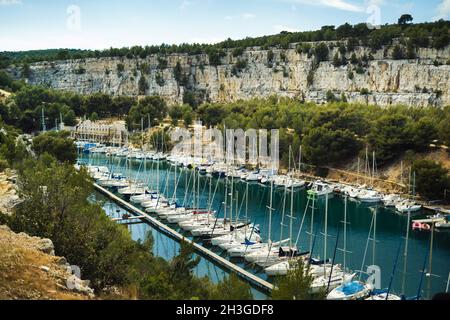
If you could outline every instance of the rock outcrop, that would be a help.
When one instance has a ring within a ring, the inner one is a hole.
[[[14,182],[15,178],[14,173],[8,170],[7,172],[0,172],[0,213],[9,214],[11,210],[16,204],[20,202],[19,196],[17,194],[16,186]]]
[[[329,60],[316,65],[312,57],[298,53],[294,46],[286,50],[279,49],[265,50],[258,48],[247,48],[241,56],[235,58],[231,51],[227,51],[220,66],[210,65],[208,54],[195,55],[177,54],[162,56],[154,55],[145,59],[107,58],[32,63],[29,83],[37,85],[47,85],[53,88],[72,91],[84,94],[100,92],[116,95],[159,95],[167,99],[170,104],[182,104],[186,93],[191,93],[198,100],[216,102],[229,102],[276,95],[321,103],[329,99],[330,93],[339,98],[344,94],[347,101],[354,102],[372,103],[381,105],[404,104],[415,106],[434,106],[439,107],[450,104],[450,65],[447,65],[450,57],[450,47],[441,50],[431,49],[418,49],[416,53],[417,59],[399,60],[391,60],[392,48],[385,48],[373,53],[369,48],[359,47],[352,52],[345,55],[349,62],[354,52],[358,60],[365,56],[370,58],[362,68],[350,63],[343,66],[334,66],[332,61],[339,48],[330,44]],[[21,77],[19,68],[11,68],[10,73],[17,78]],[[244,66],[237,67],[239,61],[245,61]],[[139,86],[140,79],[146,86]],[[178,64],[178,72],[174,72]]]
[[[73,300],[90,299],[95,298],[94,292],[89,286],[89,282],[81,280],[78,275],[73,273],[74,268],[69,265],[65,258],[55,256],[53,244],[51,240],[32,237],[24,233],[17,234],[13,232],[6,226],[0,225],[0,300],[49,300]]]

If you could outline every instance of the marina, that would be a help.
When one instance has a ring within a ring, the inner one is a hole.
[[[391,288],[391,298],[404,292],[406,298],[417,295],[422,269],[419,262],[428,248],[430,240],[430,232],[410,230],[412,225],[408,216],[378,201],[363,201],[348,197],[348,234],[346,254],[342,254],[342,234],[340,240],[338,231],[342,226],[342,216],[344,212],[344,196],[334,188],[329,190],[325,182],[321,188],[320,183],[309,187],[329,198],[328,236],[323,237],[323,220],[328,201],[321,195],[315,202],[316,218],[307,215],[308,201],[308,193],[305,188],[306,183],[295,186],[293,182],[273,188],[275,182],[263,184],[259,181],[250,181],[231,174],[229,169],[223,169],[227,174],[208,172],[212,165],[193,164],[185,166],[169,159],[167,155],[159,155],[157,160],[149,160],[146,155],[131,158],[125,154],[120,156],[97,152],[80,155],[80,163],[109,168],[124,181],[134,180],[139,186],[124,195],[119,192],[111,192],[100,186],[96,187],[134,214],[144,218],[145,222],[176,239],[187,239],[195,244],[196,250],[209,257],[214,263],[239,274],[254,286],[265,291],[270,290],[275,278],[266,270],[283,261],[278,259],[278,245],[284,248],[298,248],[298,252],[314,252],[310,257],[320,261],[329,259],[333,254],[331,248],[326,254],[326,248],[340,247],[335,260],[340,266],[343,262],[345,270],[364,270],[370,265],[369,260],[380,267],[382,273],[381,280],[382,288]],[[240,204],[240,209],[233,209],[241,213],[245,195],[248,194],[248,221],[259,227],[261,236],[265,241],[269,235],[269,240],[277,249],[268,251],[263,261],[250,261],[232,257],[223,245],[219,246],[206,242],[191,232],[179,228],[180,222],[167,224],[160,216],[150,212],[158,207],[158,202],[173,198],[179,204],[194,203],[193,208],[204,208],[206,214],[214,219],[222,219],[221,207],[232,210],[233,202],[224,207],[224,203],[233,199],[223,195],[230,193],[229,187],[234,188],[236,205]],[[449,234],[444,231],[432,233],[435,238],[433,246],[433,273],[426,277],[427,286],[422,291],[420,298],[431,298],[433,294],[445,290],[450,252],[448,245]],[[409,252],[401,258],[407,267],[405,273],[398,272],[391,284],[388,282],[395,256],[384,253],[404,242],[406,235],[409,239]],[[289,232],[288,214],[291,198],[285,194],[287,189],[295,189],[292,198],[292,205],[295,219],[291,219],[291,231]],[[131,205],[127,197],[136,200],[150,200],[147,208]],[[421,209],[409,214],[419,218],[427,218],[427,212]],[[374,215],[378,217],[376,236],[368,236],[372,229]],[[196,189],[190,189],[193,172],[196,177]],[[162,194],[156,197],[156,204],[151,204],[152,194]],[[268,258],[273,250],[276,254],[273,263]],[[215,190],[214,194],[216,198],[211,203],[211,189]],[[357,278],[361,279],[368,272],[362,271]],[[269,221],[269,212],[272,212],[273,220]],[[369,240],[371,251],[368,259]],[[324,247],[327,259],[323,259]],[[272,195],[273,207],[269,204]],[[240,195],[241,203],[236,200]],[[379,196],[374,193],[367,196]],[[271,209],[268,213],[267,203]],[[142,196],[136,195],[142,191]]]

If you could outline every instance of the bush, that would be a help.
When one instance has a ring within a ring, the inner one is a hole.
[[[392,59],[396,60],[400,60],[405,58],[405,55],[403,49],[398,45],[396,45],[393,50],[392,53]]]
[[[123,71],[124,73],[125,67],[123,63],[118,63],[117,66],[117,72],[119,76],[122,74]]]
[[[163,87],[165,84],[165,80],[162,73],[157,73],[155,76],[155,80],[157,84],[161,87]]]
[[[174,68],[173,73],[174,71],[174,77],[177,82],[180,83],[182,79],[183,74],[182,73],[182,68],[180,63],[179,60]]]
[[[353,80],[354,78],[354,73],[350,70],[347,75],[348,79]]]
[[[7,160],[1,159],[0,160],[0,172],[2,172],[9,167]]]
[[[150,73],[150,66],[146,63],[142,63],[139,68],[142,74],[147,75],[151,74]]]
[[[345,160],[357,154],[361,148],[361,143],[355,139],[354,135],[348,130],[330,130],[322,127],[312,129],[304,138],[303,142],[305,157],[312,163],[319,166],[334,163]]]
[[[337,101],[336,97],[332,91],[331,90],[327,91],[326,96],[327,103],[328,102],[335,102]]]
[[[316,63],[319,63],[323,61],[327,61],[328,60],[329,50],[328,46],[324,43],[320,43],[315,47],[314,52],[316,60]]]
[[[161,70],[163,70],[167,68],[168,66],[168,61],[165,59],[161,57],[158,57],[158,68]]]
[[[363,95],[369,95],[370,93],[370,92],[367,88],[363,88],[360,90],[360,94]]]
[[[226,54],[223,50],[213,49],[208,52],[209,61],[210,65],[215,66],[221,65],[222,63],[222,59]]]
[[[144,119],[144,127],[148,127],[153,126],[157,124],[163,120],[167,113],[167,106],[165,101],[161,98],[157,96],[149,96],[140,100],[137,105],[134,105],[130,110],[127,118],[127,122],[129,130],[131,130],[136,127],[136,128],[140,128],[141,124],[141,119]],[[150,118],[151,124],[148,123],[148,118]]]
[[[247,69],[247,61],[245,60],[241,60],[239,59],[233,67],[232,69],[232,73],[234,76],[238,76],[240,72],[242,72],[246,67]]]
[[[246,48],[240,47],[238,47],[234,49],[232,53],[233,57],[238,57],[242,55],[244,53],[245,49]]]
[[[413,162],[412,171],[415,173],[416,187],[417,192],[422,196],[430,200],[443,199],[445,194],[445,190],[450,191],[450,181],[449,174],[448,170],[444,168],[441,164],[433,161],[427,160],[417,160]]]
[[[56,158],[59,162],[67,162],[73,164],[75,164],[77,157],[77,150],[73,140],[68,138],[68,132],[47,132],[49,133],[44,133],[33,139],[32,150],[39,156],[45,154],[49,154]]]
[[[145,95],[148,89],[149,89],[149,85],[145,76],[143,75],[142,74],[139,80],[138,86],[139,94],[141,95]]]
[[[356,73],[359,74],[363,74],[365,73],[365,69],[361,66],[357,66],[355,70]]]

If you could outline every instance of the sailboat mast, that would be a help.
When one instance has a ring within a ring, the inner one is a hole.
[[[360,157],[358,157],[357,172],[357,183],[359,186],[360,171]]]
[[[197,208],[200,209],[200,171],[198,171],[197,176]],[[195,168],[194,170],[196,170]]]
[[[299,174],[301,174],[301,170],[302,154],[302,147],[300,144],[299,159]]]
[[[141,144],[143,150],[144,147],[144,120],[141,116],[141,141],[142,139]]]
[[[434,238],[435,228],[435,224],[436,223],[432,222],[431,233],[430,245],[429,252],[429,260],[428,275],[429,273],[428,282],[428,288],[429,298],[431,298],[431,288],[432,270],[432,264],[433,254]]]
[[[374,187],[375,179],[375,152],[373,152],[372,167],[372,187]]]
[[[225,193],[224,210],[224,226],[226,222],[227,213],[227,209],[228,195],[228,174],[225,178]]]
[[[285,185],[284,188],[283,200],[282,211],[282,217],[280,225],[281,229],[280,230],[280,241],[284,240],[283,239],[283,235],[284,227],[285,227],[284,222],[286,210],[286,199],[287,189],[287,185]]]
[[[290,244],[290,248],[293,248],[293,238],[292,240],[293,234],[293,228],[294,210],[294,187],[292,182],[291,187],[291,192],[290,211],[290,221],[289,232]]]
[[[407,263],[408,249],[409,239],[409,229],[410,225],[411,213],[412,212],[408,211],[407,227],[406,234],[405,246],[404,255],[404,264],[403,268],[402,285],[402,294],[405,294],[405,285],[406,281]]]
[[[234,177],[232,176],[231,180],[231,184],[230,201],[230,214],[229,212],[230,219],[230,223],[232,223],[233,219],[233,209],[234,187]]]
[[[324,233],[324,255],[323,259],[324,261],[324,265],[325,275],[326,273],[326,269],[327,251],[328,231],[328,205],[329,199],[328,194],[326,194],[325,211]]]
[[[273,188],[274,182],[272,178],[271,183],[269,207],[269,222],[268,239],[270,246],[271,244],[271,235],[272,229],[271,231],[272,217],[273,197]]]
[[[343,264],[343,269],[344,273],[346,269],[346,263],[347,239],[347,204],[348,200],[347,196],[345,196],[344,215],[344,239]]]
[[[235,200],[236,198],[236,217],[234,229],[234,232],[236,235],[238,222],[239,214],[239,202],[238,191],[236,191]]]
[[[377,220],[377,209],[375,209],[374,212],[374,223],[373,240],[373,245],[372,250],[373,248],[372,257],[372,264],[375,265],[376,255],[376,238]]]
[[[245,230],[247,230],[246,227],[247,229],[248,217],[248,194],[249,184],[250,183],[246,182],[246,197],[245,195],[246,200],[245,217]],[[245,232],[245,237],[247,236],[247,232]]]
[[[311,210],[312,210],[311,215],[310,235],[310,246],[309,251],[311,255],[312,253],[312,252],[314,244],[314,233],[313,235],[314,227],[314,215],[315,207],[316,195],[314,195],[312,199],[312,203]]]

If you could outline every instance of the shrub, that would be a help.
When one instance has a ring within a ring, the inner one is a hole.
[[[431,200],[442,199],[444,198],[445,190],[450,190],[450,179],[448,175],[449,174],[448,170],[443,167],[442,164],[433,161],[427,160],[417,160],[413,162],[412,171],[415,173],[416,187],[417,192],[424,197]]]
[[[392,59],[396,60],[400,60],[405,58],[405,55],[403,50],[400,45],[396,45],[393,50],[392,53]]]
[[[314,52],[317,64],[323,61],[327,61],[328,60],[329,50],[328,46],[324,43],[320,43],[315,47]]]
[[[158,57],[158,68],[161,70],[166,69],[168,66],[168,61],[165,59],[161,57]]]
[[[348,79],[353,80],[354,78],[354,74],[351,70],[347,72],[349,73],[347,74],[348,78]]]
[[[310,70],[307,76],[307,84],[308,86],[312,86],[314,82],[314,77],[315,75],[314,70]]]
[[[360,90],[360,94],[363,95],[369,95],[370,93],[368,89],[367,88],[363,88]]]
[[[234,76],[238,76],[240,72],[246,68],[247,66],[247,61],[245,60],[238,60],[234,66],[233,65],[232,71],[231,71]]]
[[[125,69],[125,67],[123,63],[118,63],[117,66],[117,72],[119,75],[120,76]]]
[[[145,95],[148,89],[149,89],[149,85],[145,76],[143,75],[142,75],[139,80],[138,86],[139,94],[141,95]]]
[[[237,57],[241,56],[244,52],[246,50],[242,47],[238,47],[234,49],[232,53],[233,57]]]
[[[68,132],[48,132],[40,135],[33,139],[32,150],[38,155],[48,154],[52,155],[56,159],[61,162],[67,162],[73,164],[75,164],[77,157],[77,150],[75,145],[72,140],[68,138]]]
[[[162,73],[157,73],[155,77],[155,80],[157,84],[161,87],[165,85],[165,81],[163,76]]]

